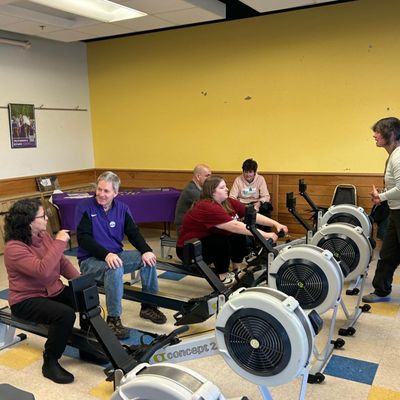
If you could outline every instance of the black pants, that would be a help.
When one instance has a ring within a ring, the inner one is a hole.
[[[392,287],[393,276],[396,269],[400,263],[400,210],[391,210],[390,213],[388,226],[382,245],[380,253],[380,258],[377,264],[375,275],[372,282],[375,292],[379,296],[386,296],[391,293]]]
[[[75,311],[73,307],[73,298],[70,288],[65,287],[63,291],[57,296],[50,298],[35,298],[27,299],[10,307],[12,313],[17,317],[31,322],[49,325],[48,334],[48,338],[45,344],[45,352],[50,355],[58,359],[62,356],[66,346],[68,337],[70,336],[76,318]]]
[[[235,263],[241,263],[247,254],[246,236],[237,234],[225,235],[216,235],[218,234],[208,236],[200,240],[202,244],[202,254],[204,262],[208,264],[214,263],[216,274],[222,274],[228,272],[231,259]],[[183,261],[183,248],[177,247],[176,251],[179,258]]]

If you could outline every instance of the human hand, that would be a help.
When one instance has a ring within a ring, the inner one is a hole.
[[[116,268],[122,267],[123,263],[122,259],[116,254],[114,253],[108,253],[105,259],[106,262],[109,268],[114,269],[118,269]]]
[[[144,265],[153,266],[155,266],[157,261],[155,254],[152,252],[146,252],[142,254],[142,260]]]
[[[68,242],[70,239],[69,231],[67,230],[61,230],[56,234],[55,238],[56,240],[60,240],[64,242]]]
[[[275,228],[278,233],[282,231],[286,234],[284,235],[288,234],[288,230],[287,226],[283,225],[284,224],[277,223],[275,227]]]
[[[375,185],[372,185],[372,190],[370,194],[371,194],[371,201],[375,204],[379,204],[381,201],[379,196],[379,192]]]
[[[260,231],[261,232],[263,237],[268,240],[269,239],[270,239],[275,243],[278,239],[278,237],[276,233],[272,232],[268,232]]]
[[[260,207],[261,203],[262,202],[258,201],[254,203],[253,202],[254,209],[257,211],[255,212],[259,212]]]

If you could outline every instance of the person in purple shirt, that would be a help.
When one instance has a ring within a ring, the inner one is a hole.
[[[134,221],[128,206],[117,199],[120,183],[119,177],[112,172],[108,171],[101,174],[97,180],[96,196],[80,202],[76,212],[76,217],[78,248],[78,260],[82,274],[94,274],[95,279],[104,284],[107,312],[107,323],[119,339],[125,339],[129,337],[129,330],[121,323],[123,287],[123,275],[140,269],[142,290],[151,293],[158,293],[158,282],[156,268],[156,257],[143,237]],[[140,317],[148,319],[157,324],[163,324],[167,321],[165,315],[153,305],[143,303],[141,306]],[[123,250],[123,242],[125,234],[129,241],[137,250]]]

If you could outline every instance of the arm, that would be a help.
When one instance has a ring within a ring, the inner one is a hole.
[[[71,279],[80,275],[78,271],[70,261],[62,254],[60,260],[60,275],[61,275],[67,279]],[[66,230],[60,230],[56,235],[55,239],[58,240],[64,241],[65,243],[69,241],[70,240],[70,236]]]
[[[56,275],[58,280],[58,278],[61,272],[60,270],[62,266],[61,261],[65,247],[65,241],[57,239],[53,240],[50,236],[44,240],[43,249],[39,253],[33,251],[31,247],[20,241],[14,241],[10,242],[6,245],[5,256],[5,263],[12,268],[12,270],[35,280],[39,278],[43,283],[46,286],[53,283]],[[80,274],[75,270],[78,276]],[[42,256],[38,254],[44,254]]]
[[[63,255],[61,258],[60,263],[60,275],[61,275],[67,279],[71,279],[80,275],[79,271],[75,268],[73,264]]]
[[[248,236],[252,236],[252,233],[247,229],[245,224],[243,222],[235,220],[231,220],[231,221],[223,223],[216,225],[217,228],[228,231],[232,233],[245,235]],[[259,229],[259,231],[263,237],[267,239],[272,239],[275,243],[278,237],[275,233],[260,231]]]
[[[259,190],[259,194],[260,196],[259,201],[262,203],[266,202],[270,202],[270,194],[264,177],[260,176],[261,180],[261,184]]]
[[[392,176],[394,180],[395,184],[391,189],[384,192],[378,194],[380,201],[391,200],[400,200],[400,152],[396,151],[392,156],[393,157],[390,161],[390,167]]]
[[[125,216],[125,221],[124,230],[130,243],[139,251],[143,254],[143,253],[148,252],[152,250],[143,237],[140,232],[138,227],[135,223],[130,215],[127,212]]]
[[[181,194],[179,198],[176,206],[175,215],[175,224],[178,226],[182,225],[183,218],[187,211],[191,208],[192,204],[200,198],[200,192],[195,186],[191,187],[189,186],[184,189]]]
[[[229,197],[234,199],[238,199],[240,190],[239,187],[239,183],[238,185],[239,180],[237,176],[235,179],[229,194]]]
[[[156,264],[156,257],[152,250],[143,237],[140,232],[138,227],[133,220],[129,213],[126,213],[125,218],[125,222],[124,229],[129,241],[142,255],[142,260],[144,265],[155,266]]]
[[[78,245],[87,251],[93,256],[101,260],[105,260],[109,252],[107,249],[97,243],[93,236],[92,228],[92,224],[90,219],[86,212],[84,212],[77,226],[77,237]]]
[[[288,227],[272,219],[257,213],[256,216],[256,223],[260,225],[269,226],[275,228],[276,232],[284,231],[285,234],[289,233],[288,232]]]

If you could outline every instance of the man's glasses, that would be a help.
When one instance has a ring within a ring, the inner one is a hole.
[[[45,220],[47,218],[47,214],[43,213],[45,214],[38,216],[35,217],[35,219],[38,218],[43,218]]]

